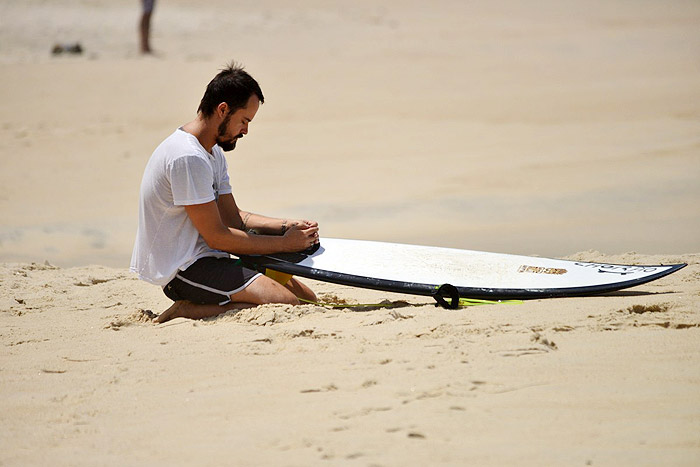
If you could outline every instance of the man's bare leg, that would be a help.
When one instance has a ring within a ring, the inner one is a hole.
[[[271,303],[281,303],[294,305],[298,305],[299,301],[294,293],[274,280],[264,275],[260,275],[243,290],[231,296],[231,300],[234,302],[252,303],[257,305]]]
[[[289,280],[285,286],[291,292],[300,299],[313,302],[317,302],[317,298],[314,292],[307,286],[295,278],[294,277]]]
[[[231,302],[224,305],[210,304],[203,305],[185,301],[178,301],[156,318],[155,323],[163,323],[172,319],[181,317],[191,319],[202,319],[215,316],[234,309],[243,309],[269,303],[282,303],[296,305],[300,303],[297,297],[289,290],[275,281],[265,276],[259,276],[243,290],[231,296]]]

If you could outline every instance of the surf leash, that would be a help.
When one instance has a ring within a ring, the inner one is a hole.
[[[462,307],[483,305],[502,304],[521,304],[524,302],[520,300],[499,300],[495,301],[489,300],[473,299],[460,297],[458,289],[454,286],[450,284],[444,284],[438,287],[432,296],[436,301],[435,307],[439,306],[448,309],[458,309]],[[445,300],[449,298],[449,302]]]
[[[433,297],[437,302],[435,306],[441,306],[447,309],[457,309],[472,306],[486,305],[507,304],[523,304],[522,300],[500,300],[494,301],[490,300],[474,299],[460,297],[455,287],[449,284],[446,284],[439,287]],[[380,303],[369,303],[357,304],[341,303],[319,302],[298,298],[304,304],[308,304],[335,309],[351,308],[361,309],[384,308],[395,308],[407,306],[423,306],[427,304],[414,304],[402,301],[394,302],[386,300]],[[443,296],[438,294],[449,293],[450,302],[447,302]],[[456,292],[456,296],[451,294]],[[445,304],[443,305],[440,300]]]

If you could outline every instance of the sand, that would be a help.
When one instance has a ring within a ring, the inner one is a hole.
[[[0,1],[0,345],[0,465],[697,465],[700,461],[700,33],[700,4],[692,1],[648,2],[412,2],[261,1],[244,5],[218,0],[201,4],[179,0],[159,1],[153,18],[155,58],[137,54],[138,3],[101,0]],[[351,308],[263,306],[198,322],[179,319],[157,326],[148,319],[171,304],[159,290],[128,273],[141,174],[152,149],[175,128],[191,119],[208,79],[231,58],[242,62],[260,82],[267,99],[246,137],[228,158],[236,199],[243,208],[274,216],[314,218],[324,235],[633,264],[687,262],[689,267],[660,280],[616,294],[474,307],[453,311],[435,308],[429,299],[309,282],[322,299],[371,304],[389,300],[396,308]],[[81,56],[51,56],[53,44],[80,41]]]

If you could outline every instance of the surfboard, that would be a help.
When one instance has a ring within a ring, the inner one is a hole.
[[[455,287],[461,297],[489,299],[526,299],[577,296],[611,292],[640,285],[661,278],[682,268],[688,264],[652,265],[630,265],[575,261],[438,247],[333,238],[322,238],[315,248],[306,252],[240,257],[247,266],[262,272],[270,270],[337,284],[401,293],[433,296],[441,285],[449,284]]]

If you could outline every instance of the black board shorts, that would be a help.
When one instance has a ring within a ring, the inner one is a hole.
[[[246,288],[260,273],[242,266],[239,260],[225,257],[205,257],[199,259],[185,270],[178,272],[175,278],[170,281],[163,289],[165,295],[173,301],[186,300],[198,304],[216,304],[223,305],[231,301],[230,296]]]

